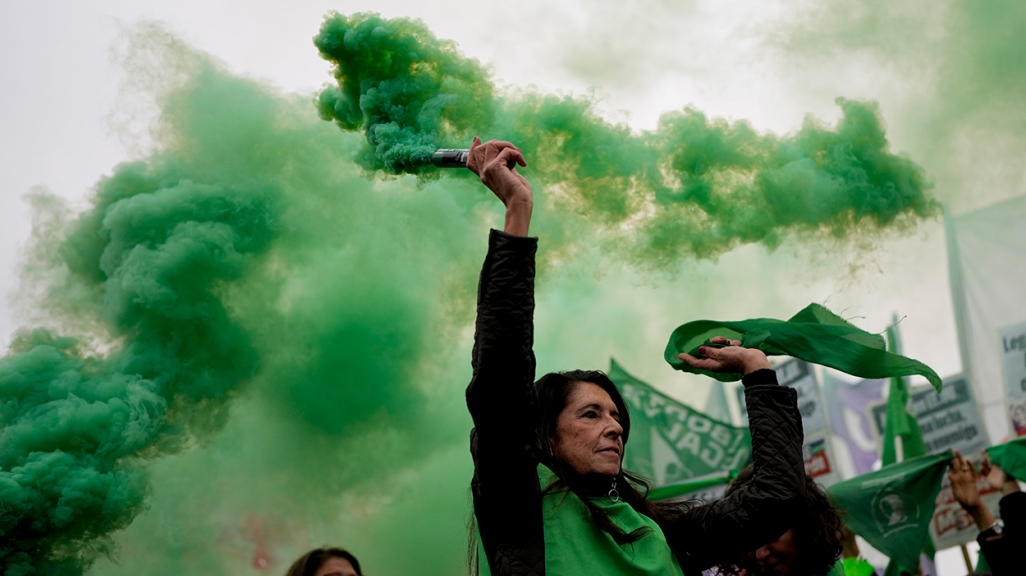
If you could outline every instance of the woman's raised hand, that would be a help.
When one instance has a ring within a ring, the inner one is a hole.
[[[758,349],[741,347],[740,341],[727,339],[723,337],[710,338],[710,343],[724,345],[723,347],[703,346],[699,348],[699,353],[702,357],[695,357],[685,353],[680,354],[679,358],[694,368],[716,372],[740,373],[744,375],[760,369],[767,369],[771,367],[765,353]]]
[[[483,144],[478,137],[474,137],[467,163],[467,168],[476,174],[481,180],[503,203],[506,207],[505,231],[510,234],[527,237],[533,204],[533,193],[530,185],[526,179],[515,170],[517,165],[526,167],[527,163],[519,149],[510,142],[492,140]]]

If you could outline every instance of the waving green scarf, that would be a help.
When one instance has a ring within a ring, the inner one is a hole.
[[[717,373],[693,368],[678,358],[679,354],[685,352],[697,357],[699,346],[719,346],[708,342],[711,337],[721,336],[740,341],[742,346],[761,350],[768,355],[786,355],[839,370],[863,378],[884,378],[906,376],[917,374],[925,377],[939,393],[942,387],[941,380],[933,370],[921,362],[886,351],[885,339],[877,334],[872,334],[858,328],[818,304],[811,304],[787,321],[764,318],[730,322],[700,320],[681,325],[672,333],[665,351],[665,358],[675,369],[703,374],[722,381],[735,381],[741,379],[741,373]]]

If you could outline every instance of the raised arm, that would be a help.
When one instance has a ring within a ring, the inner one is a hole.
[[[544,551],[522,546],[523,542],[541,541],[542,520],[537,472],[535,424],[536,404],[534,388],[535,362],[533,351],[534,276],[537,239],[527,238],[533,202],[530,185],[512,166],[526,164],[519,150],[507,142],[490,142],[483,144],[475,137],[467,165],[506,206],[505,230],[490,232],[488,252],[480,276],[474,346],[472,356],[473,377],[466,391],[467,404],[475,425],[470,437],[475,469],[472,489],[477,525],[489,564],[500,573],[510,573],[509,566],[536,563]]]
[[[733,340],[727,348],[702,348],[703,359],[681,354],[681,359],[696,367],[713,370],[725,370],[742,373],[752,439],[753,478],[751,482],[718,501],[691,509],[678,523],[672,532],[674,549],[690,551],[690,555],[679,560],[694,570],[737,560],[744,554],[776,539],[793,526],[795,513],[805,496],[805,477],[802,453],[803,434],[795,390],[777,385],[776,376],[762,352],[739,347],[739,343]],[[713,339],[714,343],[727,344],[726,339]]]

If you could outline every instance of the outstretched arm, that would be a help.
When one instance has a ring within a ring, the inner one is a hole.
[[[753,480],[717,502],[693,508],[679,520],[672,530],[675,550],[688,552],[685,558],[678,551],[678,559],[692,569],[701,569],[735,560],[742,555],[776,539],[793,526],[795,517],[805,496],[805,477],[802,453],[803,434],[795,390],[778,385],[775,375],[762,351],[739,347],[740,342],[718,338],[711,341],[716,344],[730,344],[722,348],[704,347],[700,351],[703,359],[681,354],[681,359],[696,367],[742,373],[752,438]]]

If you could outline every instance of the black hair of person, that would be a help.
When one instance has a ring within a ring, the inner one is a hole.
[[[812,478],[806,475],[805,499],[800,503],[801,509],[795,516],[797,522],[792,526],[797,554],[795,564],[789,568],[793,576],[808,576],[828,573],[841,555],[843,536],[843,524],[841,518],[841,511],[831,498]],[[739,472],[737,476],[728,487],[726,493],[728,495],[751,483],[754,477],[754,467],[750,464]],[[722,575],[740,574],[748,558],[742,558],[735,567],[721,568]],[[759,573],[749,569],[748,575]]]
[[[294,562],[284,576],[314,576],[317,570],[328,560],[332,558],[339,558],[347,560],[350,563],[357,574],[362,576],[362,572],[359,563],[353,554],[344,549],[335,547],[323,547],[309,551]]]

